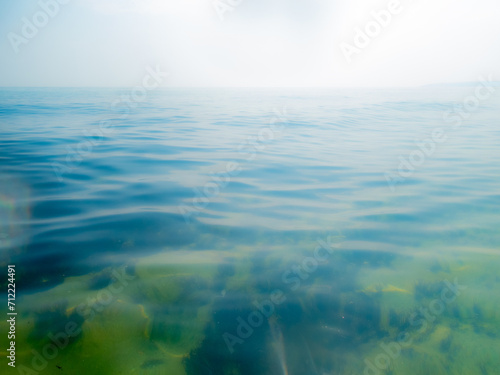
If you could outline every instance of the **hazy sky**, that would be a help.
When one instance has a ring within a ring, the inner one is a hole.
[[[374,17],[371,12],[387,9],[395,0],[101,0],[64,0],[57,11],[53,6],[43,10],[39,1],[0,0],[0,86],[135,86],[145,74],[145,67],[159,65],[171,74],[165,86],[408,86],[442,82],[475,81],[479,75],[493,74],[495,80],[500,80],[500,2],[493,0],[401,0],[398,10],[365,48],[358,48],[354,42],[357,27],[363,30]],[[341,47],[342,42],[357,49],[348,62]],[[38,29],[34,31],[25,23],[24,17]],[[370,31],[375,35],[378,31],[372,22]],[[48,4],[58,0],[40,0]]]

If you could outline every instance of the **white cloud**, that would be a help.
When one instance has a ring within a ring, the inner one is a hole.
[[[16,71],[16,66],[24,66],[24,71],[2,76],[2,80],[32,81],[37,79],[34,72],[57,85],[103,85],[130,84],[148,63],[160,64],[172,71],[171,86],[381,86],[416,85],[437,82],[475,80],[478,75],[494,73],[500,78],[500,51],[498,45],[500,7],[496,0],[401,0],[403,9],[379,35],[348,65],[338,45],[342,42],[352,42],[355,27],[363,28],[372,17],[371,12],[386,9],[391,0],[336,0],[242,0],[221,22],[210,0],[73,0],[61,13],[19,56],[1,52],[8,57],[2,63],[2,71]],[[72,74],[76,68],[79,74]]]

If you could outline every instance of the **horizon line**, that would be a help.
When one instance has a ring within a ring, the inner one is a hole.
[[[156,89],[405,89],[422,88],[434,86],[468,86],[477,84],[477,81],[460,81],[458,82],[446,82],[425,84],[421,85],[405,86],[160,86]],[[72,89],[128,89],[136,86],[56,86],[17,86],[13,85],[5,86],[0,85],[0,89],[33,89],[37,88]],[[500,85],[500,81],[490,81],[490,84]]]

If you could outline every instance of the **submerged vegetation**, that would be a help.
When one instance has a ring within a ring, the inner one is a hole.
[[[464,369],[471,375],[494,374],[499,364],[495,351],[500,333],[498,302],[476,284],[479,272],[492,291],[499,287],[495,266],[484,267],[486,259],[467,261],[451,257],[437,266],[435,261],[394,256],[383,252],[354,253],[338,251],[303,275],[295,267],[303,258],[303,250],[278,257],[277,251],[268,250],[255,253],[244,251],[238,253],[183,250],[151,255],[120,271],[109,268],[93,274],[71,277],[55,288],[23,297],[23,306],[39,306],[20,315],[19,320],[31,349],[19,353],[19,362],[30,368],[36,363],[31,348],[44,358],[47,368],[62,368],[69,373],[82,366],[75,357],[86,363],[86,374],[252,375],[257,374],[359,374],[366,373],[399,375],[414,374],[457,374]],[[51,345],[68,323],[74,323],[79,333],[65,342],[54,358],[46,358],[44,348]],[[466,287],[452,300],[452,292],[443,292],[456,282]]]

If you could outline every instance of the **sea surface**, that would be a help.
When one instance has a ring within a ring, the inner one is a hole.
[[[500,320],[500,87],[490,91],[475,85],[376,90],[250,89],[157,89],[145,93],[134,89],[0,88],[0,284],[2,288],[2,314],[7,314],[8,265],[15,271],[15,369],[7,366],[9,322],[0,321],[2,373],[55,374],[284,375],[438,375],[443,374],[492,375],[499,374]]]

